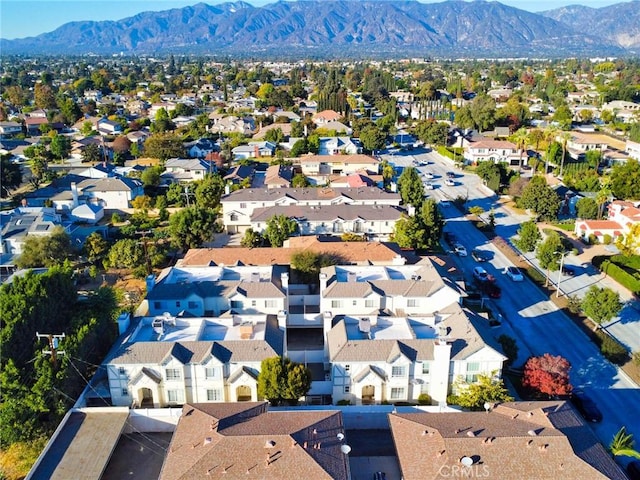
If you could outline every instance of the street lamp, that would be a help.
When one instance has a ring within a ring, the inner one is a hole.
[[[557,284],[556,298],[560,298],[560,285],[562,276],[562,272],[564,261],[565,256],[570,252],[566,251],[560,252],[557,251],[553,253],[560,254],[561,256],[560,265]]]

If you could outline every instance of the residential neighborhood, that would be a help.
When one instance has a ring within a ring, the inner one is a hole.
[[[0,305],[2,309],[0,476],[13,479],[85,478],[283,478],[390,479],[480,477],[501,479],[634,478],[640,374],[640,102],[637,62],[623,59],[446,61],[422,57],[388,61],[261,61],[173,55],[151,57],[16,58],[1,58],[0,145],[2,176],[0,223]],[[30,460],[18,470],[6,470],[16,451]]]

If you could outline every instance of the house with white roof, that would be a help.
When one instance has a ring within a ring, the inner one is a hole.
[[[362,147],[359,139],[353,138],[346,136],[342,136],[338,137],[320,137],[319,142],[319,148],[318,155],[338,155],[342,154],[351,155],[360,154],[362,151]]]
[[[399,194],[385,191],[376,187],[358,188],[261,188],[242,189],[223,195],[221,199],[223,222],[228,233],[242,233],[252,226],[254,213],[261,213],[265,210],[258,212],[256,210],[274,207],[296,206],[303,207],[308,215],[312,211],[310,207],[322,207],[350,205],[385,206],[400,206],[401,198]]]
[[[523,165],[526,165],[528,160],[526,152],[519,148],[513,143],[508,141],[502,140],[483,139],[468,144],[465,148],[464,153],[465,162],[472,164],[477,164],[484,161],[489,161],[497,164],[501,162],[506,163],[511,166],[519,166],[521,161]]]
[[[325,362],[330,363],[334,403],[343,399],[357,405],[401,401],[417,402],[421,394],[426,394],[434,402],[445,402],[454,380],[460,376],[472,383],[479,374],[493,375],[500,372],[506,357],[494,347],[486,343],[470,319],[478,315],[460,307],[462,292],[457,286],[441,276],[429,260],[414,265],[392,266],[335,266],[323,268],[320,274],[320,308],[324,322],[323,329],[325,337]]]
[[[170,158],[165,163],[165,170],[161,175],[161,183],[167,185],[173,183],[180,183],[191,182],[197,180],[201,180],[209,173],[216,171],[215,164],[200,158]]]

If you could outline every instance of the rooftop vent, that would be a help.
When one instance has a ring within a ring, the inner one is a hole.
[[[527,432],[529,436],[535,436],[533,437],[537,436],[537,432],[534,430],[530,430]]]
[[[467,456],[465,456],[460,459],[460,462],[463,466],[467,467],[471,467],[472,466],[474,462],[472,458]]]
[[[466,433],[468,437],[474,437],[476,436],[474,432],[473,431],[469,431]]]
[[[350,272],[347,272],[347,282],[356,282],[357,280],[357,274],[354,272]]]
[[[275,447],[276,444],[275,441],[271,440],[267,440],[265,443],[264,448],[271,448]]]

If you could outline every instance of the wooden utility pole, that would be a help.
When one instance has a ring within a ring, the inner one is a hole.
[[[57,355],[64,355],[65,351],[58,350],[59,342],[60,340],[65,338],[66,335],[64,333],[60,334],[41,334],[36,332],[37,339],[45,338],[48,342],[49,346],[49,350],[42,350],[42,353],[46,355],[51,355],[51,360],[55,368],[57,365]]]

